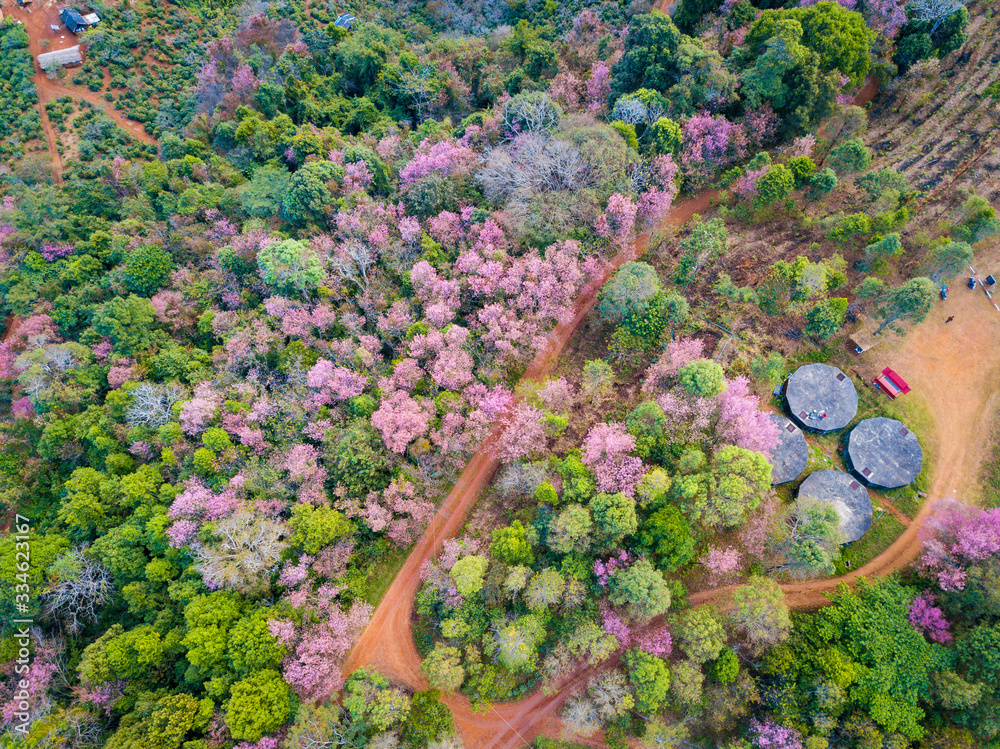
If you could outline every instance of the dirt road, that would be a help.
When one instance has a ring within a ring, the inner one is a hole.
[[[347,659],[345,673],[369,664],[397,681],[418,686],[424,682],[419,673],[420,659],[413,644],[410,623],[413,598],[420,584],[420,567],[441,550],[443,541],[457,534],[465,522],[480,493],[500,464],[491,452],[501,430],[497,426],[465,468],[388,590],[365,631]],[[601,276],[587,286],[576,300],[573,319],[555,328],[548,336],[549,347],[536,357],[524,374],[531,379],[542,378],[552,370],[566,344],[595,304],[598,290],[617,268],[645,253],[650,238],[643,234],[633,248],[619,254]],[[664,223],[676,226],[684,224],[695,214],[706,211],[717,193],[706,192],[696,198],[682,202],[671,209]]]

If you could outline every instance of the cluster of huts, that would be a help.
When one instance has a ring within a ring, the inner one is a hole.
[[[71,47],[39,54],[37,60],[40,67],[44,70],[48,70],[52,68],[79,65],[83,60],[79,44]],[[96,13],[83,13],[74,8],[64,7],[59,10],[61,23],[73,34],[79,34],[99,24],[101,20]],[[54,32],[59,32],[59,27],[55,25],[51,27]]]
[[[845,463],[849,473],[836,470],[822,470],[810,474],[798,488],[798,495],[829,503],[840,515],[844,542],[852,542],[861,538],[871,526],[873,517],[872,503],[866,486],[883,490],[903,487],[912,482],[920,472],[923,458],[921,446],[915,434],[900,421],[883,417],[864,419],[852,429],[846,440]],[[837,368],[824,363],[803,365],[788,377],[783,399],[791,418],[776,414],[770,416],[781,428],[780,441],[773,454],[772,484],[777,485],[795,481],[807,467],[809,451],[802,429],[820,433],[831,433],[845,428],[857,414],[858,396],[852,380]]]

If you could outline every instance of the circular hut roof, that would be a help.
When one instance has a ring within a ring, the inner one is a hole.
[[[922,465],[922,449],[916,436],[900,421],[883,417],[876,417],[861,421],[850,433],[847,442],[847,456],[848,466],[862,481],[871,486],[886,489],[902,487],[913,481],[920,472]]]
[[[808,459],[808,447],[803,432],[789,419],[779,414],[771,414],[770,418],[779,428],[779,442],[772,455],[772,486],[787,483],[798,477],[806,467]]]
[[[841,519],[840,527],[845,543],[856,541],[862,537],[871,526],[873,514],[872,504],[866,488],[850,475],[836,470],[824,470],[810,474],[800,486],[798,492],[799,498],[809,498],[828,503],[836,509]]]
[[[849,377],[835,367],[820,363],[801,366],[788,378],[785,395],[791,418],[803,428],[821,432],[830,432],[843,428],[853,419],[857,412],[858,397],[853,383]]]

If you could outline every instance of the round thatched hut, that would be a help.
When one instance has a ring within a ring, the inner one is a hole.
[[[814,363],[799,367],[788,379],[785,391],[785,398],[791,417],[800,427],[820,432],[831,432],[845,427],[857,414],[858,397],[852,380],[837,368],[826,364]]]
[[[912,482],[922,469],[922,449],[916,435],[898,420],[882,417],[877,417],[860,421],[848,435],[846,454],[847,465],[860,480],[873,487],[887,489],[902,487]]]
[[[844,543],[856,541],[862,537],[871,526],[873,515],[872,504],[867,489],[851,476],[838,470],[823,470],[811,474],[803,481],[798,490],[798,496],[825,502],[833,506],[840,516],[843,539]]]
[[[770,418],[780,428],[779,445],[774,449],[771,461],[773,466],[772,477],[772,486],[790,482],[799,476],[806,467],[808,459],[808,447],[803,433],[790,419],[778,414],[771,414]]]

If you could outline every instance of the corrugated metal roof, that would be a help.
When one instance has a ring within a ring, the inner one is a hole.
[[[82,57],[79,45],[68,48],[40,54],[37,59],[39,64],[42,68],[57,64],[62,65],[78,63],[82,61]]]

